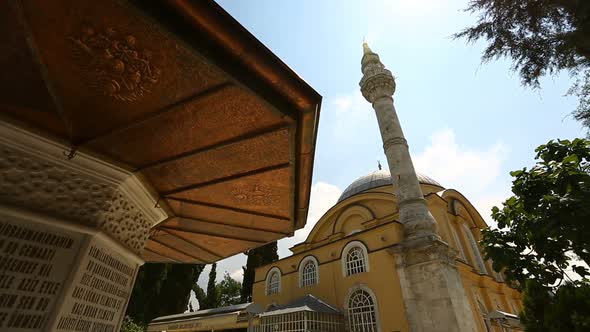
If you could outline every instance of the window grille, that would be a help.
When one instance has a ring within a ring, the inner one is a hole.
[[[313,285],[317,284],[317,267],[316,263],[312,260],[308,260],[304,265],[301,277],[301,286],[304,287]]]
[[[346,275],[348,276],[368,271],[367,270],[366,265],[366,258],[363,250],[359,247],[352,247],[348,252],[346,258]]]
[[[270,276],[268,282],[268,295],[272,295],[278,293],[279,293],[280,283],[280,277],[279,272],[275,271],[273,271]]]
[[[344,326],[342,316],[338,314],[332,314],[309,311],[298,311],[296,312],[286,313],[274,315],[263,315],[260,320],[260,325],[254,328],[254,332],[339,332],[344,331]]]
[[[351,294],[348,301],[348,321],[350,332],[376,332],[378,331],[375,305],[372,296],[366,291],[362,289],[358,289]]]

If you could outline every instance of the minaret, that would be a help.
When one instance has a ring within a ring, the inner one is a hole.
[[[379,56],[373,52],[366,43],[363,43],[364,54],[361,61],[363,76],[359,84],[363,95],[372,105],[375,111],[382,137],[384,150],[394,184],[394,191],[398,198],[400,221],[404,226],[405,241],[427,237],[423,240],[438,239],[435,220],[428,209],[410,156],[407,142],[405,138],[393,103],[393,96],[396,86],[394,77],[384,66],[380,61]]]
[[[363,76],[359,84],[363,95],[372,105],[376,114],[383,141],[383,146],[393,181],[394,191],[397,197],[399,210],[399,220],[404,226],[404,240],[390,251],[394,256],[395,266],[399,278],[409,330],[414,332],[457,331],[477,331],[475,317],[471,309],[460,274],[455,264],[456,251],[441,239],[437,232],[436,222],[429,210],[421,189],[410,155],[407,142],[404,136],[393,102],[393,96],[396,86],[393,74],[382,65],[378,55],[371,51],[367,44],[363,43],[364,54],[361,61]]]

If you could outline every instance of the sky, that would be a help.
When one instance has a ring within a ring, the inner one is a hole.
[[[358,83],[361,77],[360,62],[364,38],[396,78],[395,104],[417,171],[433,178],[447,188],[458,189],[472,202],[487,222],[492,224],[489,210],[510,196],[511,180],[510,171],[533,165],[536,147],[552,139],[568,139],[585,136],[586,131],[570,115],[577,105],[576,99],[564,96],[572,82],[567,74],[543,78],[539,91],[523,87],[517,74],[511,71],[511,61],[503,59],[483,64],[480,57],[486,43],[469,44],[464,40],[453,40],[452,35],[475,22],[478,17],[464,11],[468,0],[379,0],[347,1],[309,0],[287,1],[265,0],[218,0],[219,4],[323,96],[316,150],[309,214],[306,227],[296,232],[294,237],[279,241],[279,255],[284,258],[290,254],[288,248],[304,240],[317,221],[337,200],[342,191],[355,179],[377,169],[377,161],[387,165],[375,116],[370,104],[361,97]],[[217,263],[217,279],[221,279],[225,271],[240,281],[247,256],[240,254]],[[209,266],[198,279],[201,286],[206,287]]]

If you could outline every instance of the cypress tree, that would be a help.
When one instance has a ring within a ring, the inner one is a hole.
[[[193,291],[195,294],[195,296],[199,304],[199,310],[201,310],[205,308],[205,303],[206,295],[203,289],[196,283],[194,284],[193,285]]]
[[[215,308],[219,306],[219,297],[217,292],[216,281],[216,263],[212,263],[211,270],[209,274],[209,278],[207,288],[207,294],[204,302],[204,309]]]
[[[277,243],[276,241],[248,251],[247,255],[248,257],[246,266],[242,268],[244,272],[241,294],[241,302],[243,303],[252,301],[252,288],[254,281],[256,268],[276,261],[278,260],[278,250]]]
[[[147,263],[140,268],[127,309],[126,314],[139,324],[147,325],[153,319],[160,316],[182,313],[186,310],[190,296],[190,292],[193,286],[197,281],[204,267],[204,264],[179,264]]]

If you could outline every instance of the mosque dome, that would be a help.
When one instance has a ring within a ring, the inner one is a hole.
[[[362,192],[379,187],[392,184],[392,179],[389,170],[378,170],[360,177],[351,183],[344,191],[337,201],[340,202],[350,197]],[[431,185],[444,189],[443,186],[433,179],[423,174],[417,173],[417,176],[420,184]]]

